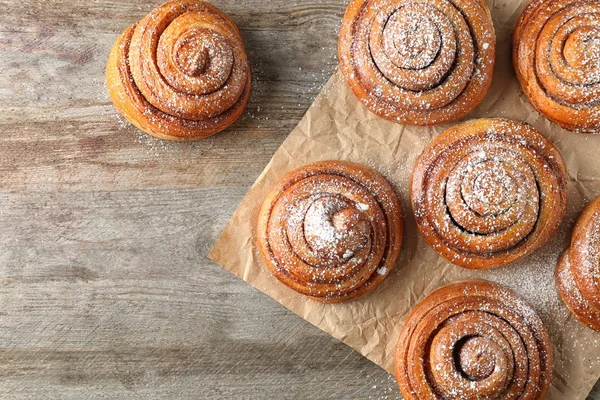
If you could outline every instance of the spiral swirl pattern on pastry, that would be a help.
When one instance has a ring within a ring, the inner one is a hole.
[[[484,1],[476,0],[353,0],[348,7],[342,25],[339,42],[339,56],[341,68],[350,87],[359,100],[379,116],[402,123],[414,125],[430,125],[453,121],[462,118],[480,103],[490,86],[495,58],[495,34],[489,11]]]
[[[569,130],[591,133],[600,131],[600,2],[593,0],[538,0],[531,3],[522,14],[515,30],[513,40],[513,61],[517,75],[524,92],[535,108],[551,120]]]
[[[453,263],[466,268],[481,269],[493,268],[512,262],[529,254],[542,245],[551,237],[565,214],[567,201],[566,182],[566,167],[560,154],[550,141],[532,127],[526,124],[502,119],[481,119],[452,127],[435,139],[419,158],[413,171],[411,191],[412,202],[419,228],[426,241],[441,255]]]
[[[107,83],[112,101],[119,112],[141,130],[163,139],[184,140],[204,138],[223,130],[237,120],[245,108],[250,93],[251,79],[250,67],[240,33],[234,22],[221,11],[205,2],[192,0],[179,0],[165,3],[155,9],[139,23],[127,29],[114,45],[109,58],[107,69]]]
[[[404,399],[525,399],[529,400],[542,399],[549,388],[552,372],[552,346],[545,326],[534,310],[512,291],[494,283],[480,280],[452,284],[436,290],[417,305],[408,318],[400,336],[395,356],[396,375]]]
[[[600,198],[596,198],[583,212],[579,218],[573,232],[571,247],[564,252],[559,261],[556,273],[556,282],[561,296],[568,307],[579,320],[596,331],[600,331]]]
[[[387,181],[373,170],[353,163],[338,161],[325,161],[304,166],[285,175],[270,193],[264,202],[258,220],[258,244],[264,260],[273,274],[288,287],[322,302],[341,302],[361,296],[378,286],[394,266],[400,249],[403,234],[401,208],[395,193]]]

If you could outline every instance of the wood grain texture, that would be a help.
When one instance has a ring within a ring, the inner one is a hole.
[[[242,29],[254,71],[254,91],[246,114],[231,130],[198,143],[167,143],[145,136],[117,117],[104,88],[104,66],[112,43],[123,30],[161,2],[134,0],[3,0],[0,5],[0,228],[0,399],[147,399],[152,398],[239,399],[399,399],[394,378],[344,345],[316,329],[208,260],[206,254],[241,199],[290,130],[296,125],[336,65],[337,31],[346,0],[295,1],[277,0],[216,0],[212,3],[229,13]]]

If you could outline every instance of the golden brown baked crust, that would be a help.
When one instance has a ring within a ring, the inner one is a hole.
[[[595,0],[534,0],[523,12],[516,26],[513,37],[513,62],[518,79],[524,92],[534,107],[552,121],[569,130],[590,133],[600,133],[600,105],[598,101],[600,97],[600,20],[597,16],[600,11],[600,3]]]
[[[543,399],[549,387],[552,374],[552,345],[547,331],[541,319],[527,303],[512,291],[497,284],[481,280],[451,284],[434,291],[415,307],[408,318],[400,335],[395,355],[395,370],[400,390],[406,400],[437,399],[509,399],[516,398],[530,400]]]
[[[168,2],[152,10],[141,22],[130,27],[121,35],[112,48],[107,65],[106,76],[109,94],[118,112],[142,131],[163,139],[180,140],[201,139],[221,131],[236,121],[243,112],[248,101],[251,85],[251,71],[241,36],[234,22],[221,11],[205,2],[192,0],[178,0]]]
[[[563,159],[553,144],[534,128],[524,123],[500,119],[481,119],[454,126],[438,136],[417,160],[411,180],[411,198],[418,226],[425,240],[441,255],[456,265],[472,269],[485,269],[498,267],[525,257],[544,244],[554,234],[566,211],[567,200],[566,169]]]
[[[341,69],[350,87],[358,99],[372,111],[380,116],[400,123],[414,125],[431,125],[454,121],[464,117],[482,101],[491,83],[495,59],[495,33],[489,10],[485,2],[478,0],[351,0],[343,19],[339,40],[339,57]]]
[[[580,216],[573,232],[571,246],[560,257],[556,272],[556,281],[559,292],[565,303],[576,317],[583,323],[596,331],[600,331],[600,197],[587,206]]]
[[[289,287],[318,301],[332,303],[350,300],[366,294],[377,287],[385,278],[394,266],[400,250],[403,234],[401,207],[394,191],[387,181],[378,173],[361,165],[342,161],[323,161],[301,167],[286,174],[267,196],[259,214],[257,232],[258,247],[266,264],[276,278]]]

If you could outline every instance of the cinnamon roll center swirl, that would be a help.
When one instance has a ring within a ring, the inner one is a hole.
[[[345,262],[365,247],[370,238],[370,228],[368,217],[347,200],[329,196],[323,196],[308,207],[304,221],[304,231],[307,242],[313,250],[319,252],[321,256],[333,262]]]
[[[391,16],[384,29],[383,40],[385,52],[386,56],[393,61],[396,66],[407,69],[422,69],[432,64],[441,49],[442,41],[441,33],[439,29],[429,16],[423,12],[425,7],[417,5],[410,5],[400,9]]]
[[[458,345],[456,352],[456,363],[459,370],[465,377],[471,381],[481,381],[491,376],[496,368],[496,364],[501,360],[503,360],[501,350],[495,343],[481,336],[475,336],[467,338]]]
[[[597,27],[584,26],[579,28],[572,32],[570,36],[566,39],[563,51],[565,59],[570,66],[576,69],[587,70],[600,69],[600,29]]]

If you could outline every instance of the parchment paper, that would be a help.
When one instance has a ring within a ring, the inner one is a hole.
[[[420,237],[411,211],[408,191],[410,174],[415,161],[434,136],[442,132],[447,126],[428,128],[402,126],[379,118],[371,113],[354,98],[339,71],[331,78],[299,124],[287,138],[240,205],[209,256],[213,260],[271,297],[309,322],[350,346],[386,370],[392,373],[394,348],[405,318],[416,303],[437,287],[453,281],[476,277],[495,281],[510,287],[527,299],[541,315],[551,334],[556,359],[549,399],[585,399],[600,376],[600,335],[577,322],[562,303],[555,289],[553,275],[559,253],[567,247],[574,222],[586,203],[600,194],[600,137],[571,133],[556,126],[534,111],[520,90],[511,65],[510,38],[515,23],[527,1],[489,1],[498,39],[496,71],[493,84],[485,100],[468,118],[487,117],[504,117],[528,122],[548,136],[561,151],[568,167],[569,181],[569,202],[568,213],[559,232],[551,242],[523,261],[497,270],[476,272],[468,271],[452,265],[437,255]],[[396,188],[404,208],[405,222],[405,238],[397,265],[380,287],[368,295],[349,303],[334,305],[319,304],[289,289],[275,279],[261,261],[255,245],[255,227],[259,208],[269,189],[289,170],[311,162],[327,159],[341,159],[361,163],[380,171]]]

